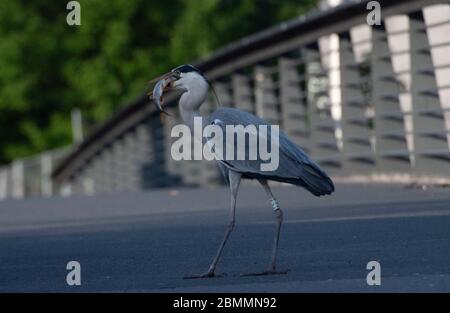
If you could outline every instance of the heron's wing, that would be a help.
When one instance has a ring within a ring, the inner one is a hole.
[[[275,148],[278,148],[279,153],[278,158],[278,166],[273,170],[262,170],[262,165],[268,164],[270,160],[263,160],[258,151],[256,160],[249,159],[249,152],[246,148],[244,160],[237,159],[237,151],[243,148],[237,146],[236,139],[232,147],[227,145],[224,134],[223,143],[223,160],[218,161],[223,165],[232,170],[242,173],[246,176],[254,178],[269,179],[293,184],[303,186],[316,195],[328,194],[334,191],[334,186],[331,180],[325,172],[312,160],[307,155],[299,146],[294,143],[280,130],[279,135],[278,145],[274,142]],[[250,125],[260,128],[260,126],[267,126],[267,134],[266,138],[261,132],[246,132],[246,139],[249,143],[252,137],[256,135],[258,139],[267,140],[269,148],[272,143],[271,133],[272,135],[271,125],[266,121],[254,115],[240,110],[229,108],[220,108],[211,114],[207,120],[209,124],[213,124],[221,127],[223,134],[227,133],[227,126],[231,126],[242,125],[244,128]],[[226,157],[227,152],[230,148],[234,149],[234,158],[231,159]]]

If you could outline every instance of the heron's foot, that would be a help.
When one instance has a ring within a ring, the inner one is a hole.
[[[248,273],[239,275],[242,277],[260,276],[273,275],[284,275],[288,273],[290,271],[288,270],[282,271],[278,271],[274,269],[270,269],[260,272]]]
[[[223,275],[213,273],[215,272],[213,271],[208,271],[208,272],[200,274],[194,274],[188,275],[183,277],[183,279],[195,279],[210,278],[219,277],[223,277]]]

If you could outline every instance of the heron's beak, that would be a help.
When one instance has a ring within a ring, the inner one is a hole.
[[[148,82],[150,84],[154,84],[161,80],[168,78],[177,74],[173,72],[168,72],[153,79]]]

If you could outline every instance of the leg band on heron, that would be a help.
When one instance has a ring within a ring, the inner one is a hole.
[[[271,198],[270,200],[273,210],[276,211],[281,209],[278,202],[276,198]]]

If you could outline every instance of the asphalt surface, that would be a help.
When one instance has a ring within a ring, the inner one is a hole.
[[[247,184],[241,188],[238,200],[237,223],[217,270],[224,277],[198,280],[184,280],[183,275],[205,271],[221,240],[227,223],[229,196],[226,188],[206,189],[173,189],[145,192],[48,199],[9,200],[0,202],[0,292],[78,292],[83,291],[120,292],[319,292],[450,291],[450,189],[436,187],[425,190],[393,185],[338,185],[334,196],[316,198],[296,187],[278,186],[273,189],[285,213],[285,223],[282,228],[279,256],[279,270],[290,269],[287,275],[252,277],[240,277],[241,273],[252,272],[265,269],[269,260],[274,228],[274,221],[269,202],[261,188]],[[66,281],[66,264],[73,259],[81,264],[81,286],[67,286]],[[367,263],[374,260],[381,264],[381,286],[368,286],[366,282]]]

